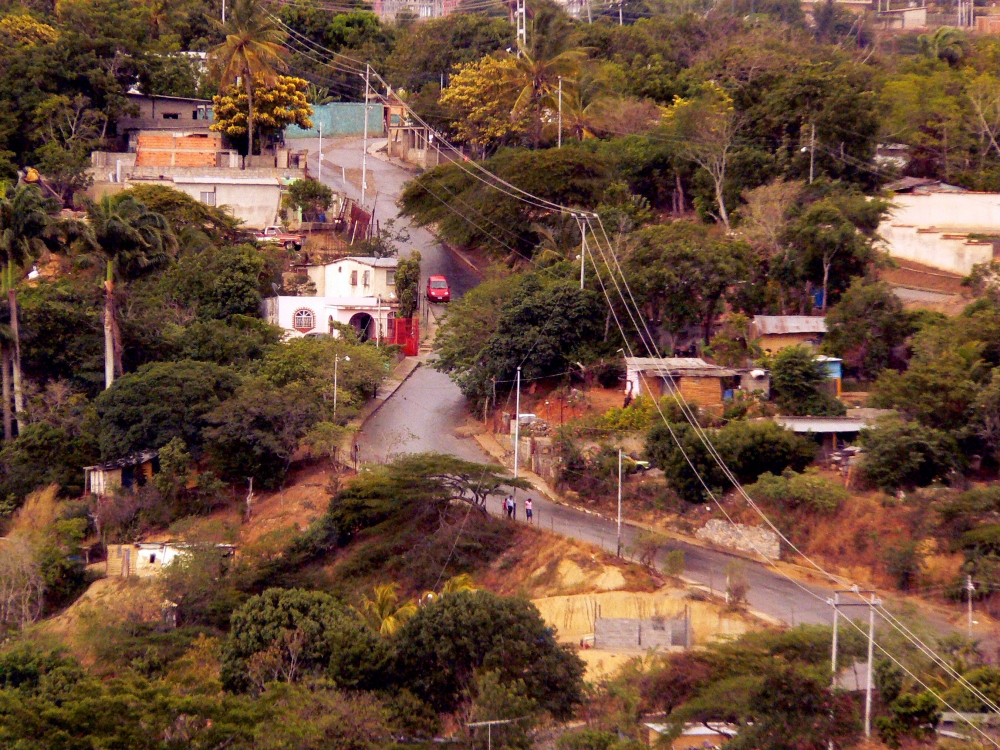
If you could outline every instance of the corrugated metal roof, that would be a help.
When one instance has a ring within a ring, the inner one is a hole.
[[[140,465],[156,458],[158,455],[158,450],[146,450],[132,453],[120,458],[97,465],[84,467],[85,470],[101,470],[106,471]]]
[[[658,376],[717,377],[731,377],[740,374],[735,370],[721,367],[711,364],[700,358],[667,358],[625,357],[627,372],[641,372]]]
[[[398,258],[378,258],[367,256],[348,256],[339,260],[350,260],[375,267],[382,267],[393,268],[398,266]],[[331,264],[335,264],[339,261],[335,261]]]
[[[753,318],[753,323],[758,335],[792,334],[801,333],[827,333],[827,328],[824,317],[806,316],[764,316],[758,315]]]
[[[858,432],[863,429],[874,426],[875,420],[863,418],[839,417],[797,417],[778,416],[773,419],[778,424],[797,433],[814,433],[821,434]]]

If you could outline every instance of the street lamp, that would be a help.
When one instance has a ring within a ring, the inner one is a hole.
[[[338,365],[340,358],[338,353],[335,357],[334,387],[333,414],[335,420],[336,419],[338,378]],[[350,357],[345,355],[344,360],[346,362],[351,362]]]

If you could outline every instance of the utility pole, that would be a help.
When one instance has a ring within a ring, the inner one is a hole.
[[[367,173],[367,150],[368,128],[369,104],[369,88],[370,64],[366,64],[365,81],[365,96],[364,119],[363,142],[362,167],[361,204],[362,208],[364,208],[367,187],[366,181]]]
[[[869,607],[868,657],[866,672],[866,691],[864,729],[866,738],[871,738],[871,719],[873,676],[875,610],[881,603],[874,590],[860,590],[856,588],[849,590],[842,590],[834,592],[834,599],[831,603],[834,609],[831,665],[833,685],[836,685],[837,665],[838,631],[838,616],[840,607],[851,606]],[[839,597],[840,593],[856,595],[861,601],[852,601],[840,602]],[[870,595],[870,599],[865,599],[865,595]]]
[[[813,122],[811,125],[810,150],[810,161],[809,180],[809,184],[812,184],[814,180],[814,167],[815,145],[815,125]]]
[[[619,0],[619,25],[622,26],[623,24],[623,4],[624,0]]]
[[[518,366],[516,376],[516,392],[515,425],[514,460],[514,477],[516,480],[518,476],[519,442],[520,404],[520,391],[521,367]]]
[[[875,616],[875,608],[877,600],[873,592],[869,608],[869,628],[868,639],[866,692],[865,705],[865,722],[864,726],[866,739],[871,737],[871,720],[872,700],[873,678],[873,660],[874,638]]]
[[[618,456],[618,489],[617,524],[617,548],[616,555],[621,558],[621,539],[622,517],[622,451],[619,447]]]
[[[499,725],[510,724],[527,717],[522,717],[517,719],[491,720],[469,723],[465,726],[472,728],[483,726],[486,726],[488,730],[488,750],[491,750],[491,729],[493,725]]]
[[[338,389],[338,375],[339,353],[335,357],[334,387],[333,402],[333,415],[335,420],[336,416],[338,395],[337,387]],[[351,361],[349,356],[345,356],[343,359],[347,362]]]
[[[972,581],[971,575],[967,575],[966,587],[968,599],[968,612],[967,616],[968,624],[968,636],[971,641],[972,638],[973,615],[972,604],[972,597],[975,587]]]
[[[319,144],[318,149],[318,160],[317,181],[321,183],[322,181],[322,161],[323,157],[322,144],[322,125],[321,121],[318,125]]]
[[[527,44],[526,37],[526,19],[525,0],[517,0],[516,13],[516,39],[519,47],[518,54],[520,57],[521,50],[526,49]]]
[[[562,77],[559,75],[558,82],[558,129],[557,148],[561,148],[562,138]]]
[[[221,19],[223,24],[227,23],[226,22],[226,0],[222,0],[222,12]]]
[[[587,248],[586,231],[588,225],[586,221],[580,220],[581,235],[582,239],[581,249],[580,288],[582,290],[584,289],[585,275],[585,265]]]

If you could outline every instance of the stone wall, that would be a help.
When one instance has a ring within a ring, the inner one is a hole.
[[[721,519],[713,519],[695,533],[697,538],[724,547],[744,552],[761,554],[768,559],[777,560],[780,556],[780,541],[778,535],[772,531],[759,527],[746,526],[742,524],[733,524]]]

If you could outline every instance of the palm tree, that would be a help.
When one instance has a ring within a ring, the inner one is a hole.
[[[270,85],[276,81],[278,72],[286,69],[283,44],[285,35],[271,15],[265,0],[235,0],[226,23],[219,25],[225,36],[225,40],[211,51],[209,60],[212,69],[219,77],[220,92],[241,78],[246,89],[248,100],[248,156],[252,156],[254,127],[253,112],[253,81],[255,77],[262,78],[265,84]]]
[[[397,590],[399,586],[395,583],[388,583],[376,586],[373,591],[374,599],[363,597],[361,607],[357,610],[382,636],[392,636],[418,611],[416,606],[412,601],[399,604]]]
[[[543,108],[551,106],[559,86],[560,78],[567,81],[575,78],[581,64],[586,58],[586,52],[580,49],[566,49],[550,57],[537,56],[522,45],[520,47],[521,55],[517,59],[514,77],[515,85],[521,89],[510,114],[515,120],[527,111],[533,112],[534,119],[533,134],[534,146],[538,148],[541,138]]]
[[[90,261],[96,260],[104,264],[104,278],[105,387],[109,388],[114,381],[115,371],[122,372],[120,335],[114,305],[114,278],[130,279],[167,262],[176,252],[177,240],[168,222],[161,214],[150,211],[146,206],[127,194],[104,196],[99,202],[87,201],[86,208],[89,225],[82,239],[83,246],[90,251],[83,259]]]
[[[956,65],[965,54],[966,40],[962,31],[957,28],[945,26],[937,28],[932,34],[923,34],[918,37],[918,41],[922,53],[928,57],[940,59],[951,65]]]
[[[3,276],[0,286],[6,289],[10,312],[10,345],[12,349],[12,369],[15,413],[17,417],[19,433],[23,425],[21,421],[24,407],[15,269],[20,269],[31,259],[35,259],[56,236],[54,216],[59,211],[60,205],[58,201],[44,196],[37,186],[23,184],[12,188],[5,188],[0,199],[0,252],[3,264]],[[4,408],[5,439],[10,439],[9,404],[5,399]],[[6,350],[3,355],[10,357]]]

